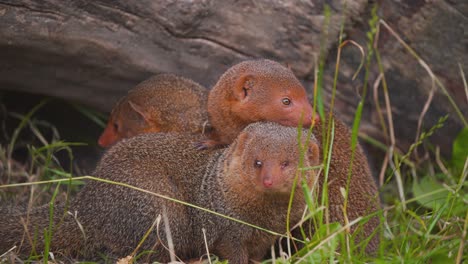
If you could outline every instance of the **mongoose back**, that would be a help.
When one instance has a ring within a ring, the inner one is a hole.
[[[191,80],[171,74],[158,74],[142,82],[129,91],[127,95],[119,100],[114,107],[110,115],[107,126],[98,141],[99,145],[103,147],[108,147],[123,138],[131,137],[141,133],[156,132],[183,132],[195,134],[202,133],[204,125],[208,120],[208,116],[206,110],[206,103],[209,90]]]
[[[98,165],[94,175],[100,178],[121,182],[209,209],[279,233],[285,233],[288,204],[295,179],[304,180],[311,186],[316,179],[315,171],[299,173],[297,169],[300,152],[296,128],[286,127],[273,123],[255,123],[245,128],[228,148],[202,151],[193,148],[192,143],[195,137],[173,133],[148,133],[120,141],[108,150]],[[62,206],[56,206],[55,228],[50,251],[90,258],[102,253],[124,258],[133,251],[158,216],[162,215],[162,220],[149,235],[140,250],[152,250],[151,259],[169,263],[168,243],[165,228],[167,223],[171,233],[175,255],[183,260],[206,255],[203,228],[206,232],[206,244],[210,252],[235,264],[244,264],[251,260],[261,260],[277,237],[270,234],[216,215],[122,186],[90,180],[72,201],[69,210],[73,216],[66,214],[59,225]],[[26,219],[26,213],[0,214],[0,252],[4,252],[14,245],[19,246],[24,233],[24,226],[19,222],[20,217]],[[49,224],[47,207],[33,209],[30,215],[26,237],[32,237],[37,229],[36,252],[43,249],[43,231]],[[319,160],[319,148],[314,138],[306,139],[307,132],[303,130],[301,144],[305,150],[304,167],[317,165]],[[297,184],[290,217],[291,224],[300,221],[305,204],[302,189]],[[19,250],[28,254],[32,244],[26,238]],[[81,232],[77,222],[84,228]]]
[[[346,224],[344,207],[345,203],[341,188],[346,189],[349,169],[351,169],[347,207],[346,210],[346,216],[349,222],[359,217],[363,217],[380,210],[380,201],[377,188],[366,157],[360,145],[358,143],[355,153],[354,159],[351,167],[351,131],[345,123],[335,116],[333,116],[335,126],[328,180],[327,184],[328,190],[328,200],[329,204],[328,211],[330,222],[338,222],[343,225]],[[370,254],[375,253],[379,245],[379,235],[377,231],[380,223],[379,216],[371,217],[362,227],[362,231],[356,234],[354,242],[359,243],[366,239],[370,239],[368,245],[360,247]],[[325,136],[323,128],[326,127],[331,120],[325,120],[320,119],[313,128],[313,132],[319,142],[320,150],[323,154]],[[359,225],[355,225],[351,227],[352,234]],[[323,186],[323,175],[320,179],[320,185]],[[294,235],[301,237],[298,231]]]
[[[312,122],[313,111],[307,97],[306,91],[292,71],[278,63],[270,60],[262,59],[245,61],[233,66],[226,71],[211,90],[208,97],[208,111],[210,122],[213,130],[209,138],[198,145],[200,149],[230,144],[244,127],[251,123],[261,121],[271,121],[287,126],[297,126],[302,122],[303,127],[309,127]]]

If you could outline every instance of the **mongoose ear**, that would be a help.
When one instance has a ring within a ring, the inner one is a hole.
[[[242,131],[238,136],[236,142],[237,140],[237,147],[235,148],[243,150],[245,149],[246,141],[247,141],[249,137],[249,133],[245,131]]]
[[[153,123],[152,122],[152,119],[150,115],[146,112],[144,108],[143,108],[137,104],[129,100],[128,102],[131,108],[136,112],[149,124]]]
[[[232,161],[237,160],[243,155],[243,153],[246,149],[246,141],[248,140],[249,136],[247,132],[241,132],[233,143],[229,146],[229,150],[226,156],[225,163],[225,168],[229,168],[230,165]]]
[[[308,158],[311,164],[314,165],[318,165],[320,161],[319,157],[320,153],[319,148],[316,142],[314,141],[310,141],[309,143],[308,154]]]
[[[234,96],[240,101],[242,101],[248,98],[250,94],[251,93],[255,83],[255,80],[253,76],[248,74],[249,75],[244,75],[240,77],[237,81],[235,85],[234,92]]]

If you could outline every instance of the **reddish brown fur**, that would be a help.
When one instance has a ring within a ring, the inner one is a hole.
[[[135,87],[124,97],[117,102],[112,111],[107,126],[97,142],[103,147],[108,147],[123,138],[129,138],[141,133],[158,132],[182,132],[195,134],[202,133],[204,124],[207,122],[206,103],[208,95],[208,90],[200,85],[188,79],[170,74],[159,74],[148,79],[139,84]]]
[[[271,60],[253,60],[239,63],[226,71],[209,93],[208,102],[208,111],[210,122],[214,131],[210,136],[210,140],[203,142],[200,147],[207,148],[219,145],[225,145],[231,143],[244,127],[251,123],[261,121],[271,121],[287,126],[297,126],[301,121],[304,127],[310,126],[312,122],[312,108],[307,98],[306,91],[299,81],[289,69]],[[289,105],[282,103],[285,98],[291,101]]]

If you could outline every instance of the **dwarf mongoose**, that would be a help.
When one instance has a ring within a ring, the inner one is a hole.
[[[314,138],[306,139],[307,131],[302,132],[303,136],[298,144],[298,129],[273,123],[254,123],[245,128],[228,148],[212,150],[196,150],[191,144],[196,137],[173,133],[149,133],[122,140],[107,151],[98,165],[94,175],[100,178],[121,182],[196,205],[279,233],[285,233],[288,204],[294,181],[299,183],[304,179],[310,188],[317,177],[313,170],[299,172],[298,165],[301,146],[305,155],[303,167],[317,165],[319,161],[319,148]],[[207,212],[122,186],[90,180],[71,202],[69,210],[77,219],[66,213],[60,224],[63,206],[57,205],[55,211],[53,236],[51,250],[69,255],[93,258],[102,253],[124,258],[133,251],[158,216],[167,217],[175,254],[183,260],[201,256],[206,253],[202,227],[206,230],[206,242],[210,252],[232,263],[244,264],[251,259],[260,261],[275,240],[276,236]],[[0,252],[4,252],[14,245],[19,246],[20,253],[29,253],[31,246],[27,237],[33,237],[37,230],[36,252],[43,250],[43,236],[45,228],[49,225],[48,206],[32,209],[26,231],[19,218],[27,219],[24,211],[0,215]],[[170,261],[165,226],[166,221],[161,221],[142,244],[141,250],[152,250],[151,259],[166,262]],[[297,184],[290,217],[291,226],[300,220],[305,204],[301,184]],[[21,238],[25,232],[29,234],[20,246]],[[83,234],[77,223],[83,227]]]
[[[206,108],[206,103],[208,95],[208,90],[192,80],[171,74],[158,74],[142,82],[128,92],[128,94],[119,100],[114,107],[110,115],[107,126],[98,141],[99,145],[103,147],[108,147],[123,138],[131,137],[141,133],[156,132],[183,132],[195,134],[202,133],[208,119]]]

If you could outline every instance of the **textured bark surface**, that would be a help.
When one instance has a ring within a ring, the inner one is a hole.
[[[108,111],[115,101],[129,89],[153,73],[170,72],[192,78],[204,85],[211,86],[225,69],[239,61],[255,57],[268,57],[291,65],[301,78],[313,72],[313,57],[318,53],[323,16],[323,3],[314,3],[279,1],[151,1],[76,1],[72,0],[24,1],[2,1],[0,3],[0,40],[1,56],[0,84],[3,89],[17,89],[72,99]],[[365,1],[359,0],[348,6],[349,13],[353,16],[361,13],[365,6]],[[330,36],[336,38],[340,16],[334,15]],[[337,15],[342,8],[339,1],[332,1],[331,6]]]
[[[465,92],[459,66],[463,67],[466,74],[468,65],[468,36],[466,32],[468,4],[463,1],[437,1],[379,1],[378,13],[381,19],[418,54],[445,86],[466,119],[468,115],[468,96]],[[449,116],[443,127],[434,134],[430,141],[441,148],[442,154],[449,155],[455,137],[464,125],[440,87],[432,83],[432,79],[429,73],[407,49],[381,24],[378,45],[388,89],[397,148],[406,151],[421,131],[426,131],[436,124],[439,118],[445,115]],[[352,77],[360,63],[361,53],[358,48],[348,45],[342,51],[337,90],[337,99],[334,109],[348,124],[352,123],[364,82],[363,72],[353,81]],[[378,65],[374,58],[371,64],[368,89],[361,128],[361,132],[388,143],[390,140],[384,134],[379,119],[378,103],[381,109],[380,113],[387,123],[383,88],[381,82],[377,89],[374,87],[379,77]],[[371,5],[347,30],[347,39],[354,40],[365,49],[366,44]],[[327,58],[325,76],[325,96],[330,98],[337,52],[336,48],[330,50]],[[422,118],[420,131],[418,126],[424,107],[429,101],[429,108]]]
[[[188,1],[159,1],[145,0],[137,1],[11,0],[0,0],[0,89],[20,91],[48,95],[73,100],[103,111],[110,110],[115,101],[135,85],[154,73],[169,72],[191,78],[210,88],[219,76],[231,65],[244,59],[266,57],[289,65],[311,90],[315,61],[320,51],[322,29],[324,22],[323,1],[218,1],[210,0]],[[465,116],[468,116],[468,106],[458,64],[467,69],[468,39],[466,32],[468,5],[464,0],[396,1],[380,1],[379,14],[428,64],[449,90]],[[379,47],[388,84],[398,146],[405,149],[415,140],[418,119],[429,94],[434,90],[434,96],[422,126],[431,127],[439,117],[446,114],[450,115],[447,125],[435,135],[433,141],[449,154],[452,139],[463,125],[439,87],[433,90],[431,79],[425,70],[386,29],[380,26]],[[349,46],[343,49],[335,110],[349,125],[363,85],[363,73],[354,82],[351,78],[360,61],[360,50]],[[354,40],[365,48],[371,4],[364,0],[348,1],[344,18],[346,38]],[[327,54],[325,78],[326,98],[330,96],[336,59],[336,50],[343,6],[339,0],[328,1],[332,14],[326,42],[322,45]],[[378,76],[377,65],[374,60],[371,68],[369,93],[362,125],[363,132],[380,139],[384,139],[378,120],[373,85]],[[378,101],[383,102],[382,90],[379,86]]]

